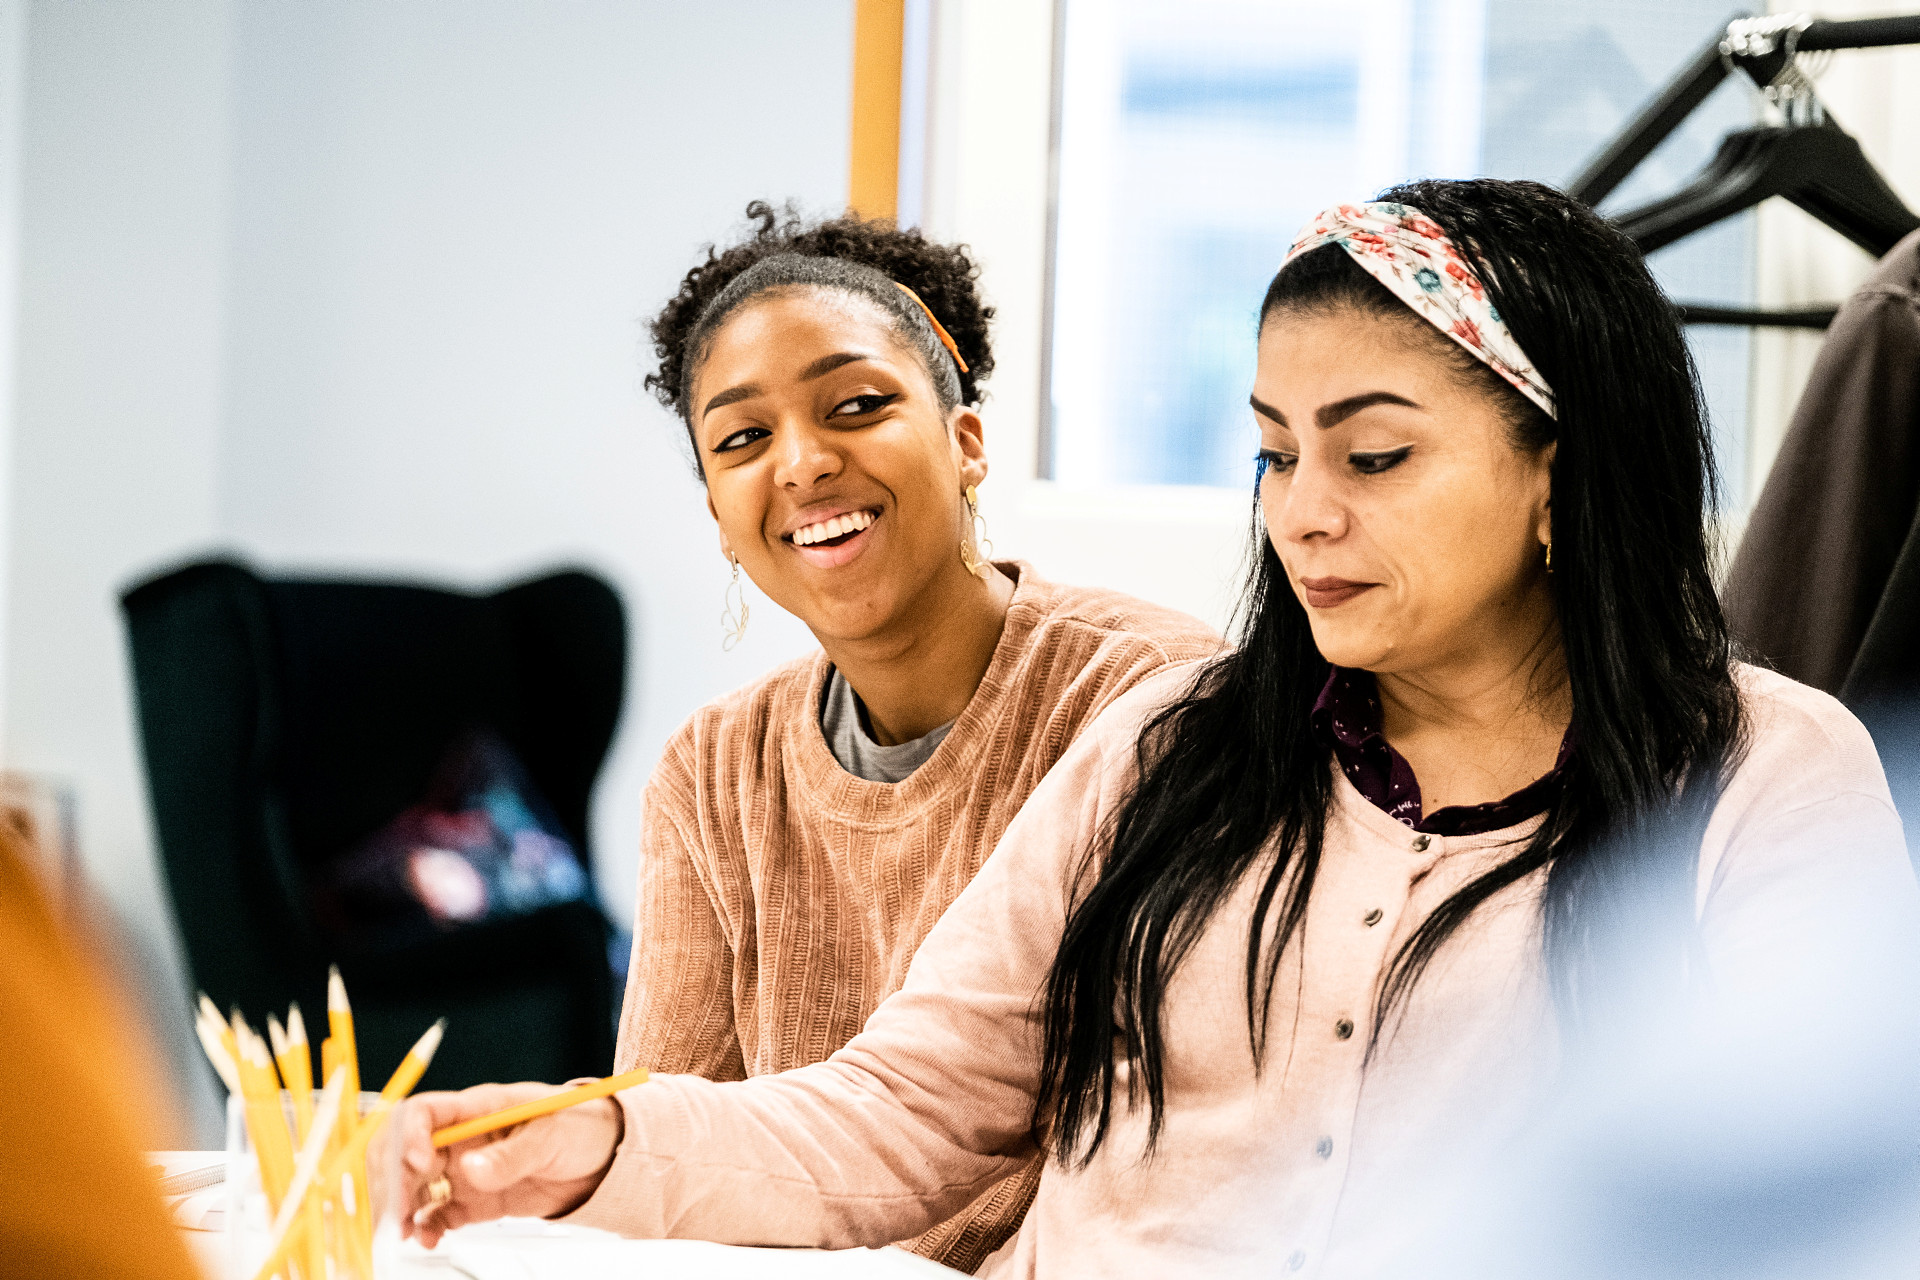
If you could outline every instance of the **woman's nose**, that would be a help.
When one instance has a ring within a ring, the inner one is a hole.
[[[1347,513],[1341,492],[1340,475],[1332,461],[1302,455],[1289,475],[1271,477],[1262,488],[1272,534],[1279,538],[1302,543],[1315,537],[1337,538],[1345,534]]]
[[[839,473],[842,461],[827,435],[807,422],[792,422],[781,426],[774,452],[776,482],[784,487],[804,489],[823,483]]]

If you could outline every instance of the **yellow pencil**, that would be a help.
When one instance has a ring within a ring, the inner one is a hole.
[[[279,1080],[266,1050],[236,1009],[234,1016],[237,1073],[242,1086],[249,1135],[254,1146],[263,1186],[272,1207],[278,1211],[293,1173],[293,1152],[280,1097]]]
[[[340,1173],[346,1172],[356,1152],[363,1154],[372,1137],[393,1110],[413,1089],[430,1064],[444,1034],[446,1020],[442,1019],[422,1035],[390,1078],[376,1103],[361,1120],[358,1129],[342,1150],[329,1158],[326,1170],[329,1177],[336,1180]]]
[[[267,1024],[273,1058],[293,1106],[296,1142],[304,1142],[312,1117],[312,1086],[310,1061],[303,1062],[297,1052],[291,1035],[273,1015],[269,1014]]]
[[[346,1070],[349,1096],[357,1094],[360,1088],[358,1060],[352,1013],[338,967],[330,967],[328,986],[328,1020],[331,1037],[335,1043],[340,1066]],[[351,1122],[357,1121],[357,1106],[349,1107],[347,1119]]]
[[[360,1247],[358,1256],[369,1280],[372,1276],[372,1235],[374,1228],[365,1158],[369,1145],[395,1107],[410,1094],[428,1068],[443,1038],[447,1021],[443,1018],[430,1027],[410,1049],[383,1088],[377,1102],[360,1121],[345,1150],[334,1158],[342,1172],[354,1174],[354,1203],[346,1208],[347,1213],[354,1216],[355,1235]]]
[[[235,1043],[231,1027],[210,999],[203,992],[198,995],[196,1028],[211,1062],[232,1093],[239,1093]]]
[[[236,1064],[226,1044],[232,1034],[217,1017],[211,1026],[206,1017],[203,1013],[196,1016],[195,1030],[206,1055],[230,1094],[242,1095]]]
[[[361,1086],[354,1023],[344,984],[337,966],[330,966],[328,988],[328,1019],[340,1065],[347,1072],[348,1100],[339,1131],[341,1148],[351,1139],[362,1124],[357,1097]],[[363,1171],[354,1181],[354,1197],[358,1220],[347,1229],[347,1237],[354,1249],[360,1269],[370,1272],[370,1238],[371,1202]]]
[[[337,1041],[332,1035],[323,1038],[321,1050],[322,1076],[329,1081],[341,1070]],[[338,1234],[334,1229],[331,1205],[333,1199],[322,1184],[317,1194],[327,1205],[323,1245],[328,1257],[334,1257]],[[344,1271],[344,1260],[340,1269]]]
[[[644,1069],[637,1069],[626,1073],[583,1084],[548,1096],[454,1124],[435,1131],[431,1136],[434,1147],[443,1148],[483,1134],[523,1123],[578,1104],[604,1097],[647,1081],[650,1074]]]
[[[293,1104],[296,1145],[305,1145],[313,1122],[313,1087],[311,1055],[301,1012],[296,1001],[290,1008],[287,1027],[283,1030],[278,1021],[269,1015],[268,1026],[275,1057]],[[318,1198],[310,1196],[305,1207],[301,1250],[304,1256],[304,1271],[309,1280],[326,1280],[323,1204]]]
[[[429,1066],[443,1038],[447,1022],[443,1017],[425,1032],[409,1051],[381,1091],[381,1102],[389,1107],[403,1099],[414,1089]]]
[[[287,1198],[277,1211],[270,1231],[268,1253],[256,1275],[256,1280],[267,1280],[282,1268],[300,1234],[294,1223],[306,1220],[301,1212],[311,1192],[318,1190],[316,1183],[328,1143],[336,1131],[344,1110],[345,1070],[337,1070],[328,1080],[316,1111],[314,1126],[300,1150]]]
[[[198,1014],[211,1026],[219,1028],[222,1041],[230,1056],[234,1053],[235,1044],[231,1027],[227,1019],[220,1014],[218,1008],[204,992],[199,992],[198,997]]]

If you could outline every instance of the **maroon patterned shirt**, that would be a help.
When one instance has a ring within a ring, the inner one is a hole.
[[[1384,739],[1382,710],[1373,674],[1363,670],[1333,667],[1311,713],[1315,732],[1333,752],[1344,773],[1366,800],[1417,832],[1462,837],[1507,828],[1548,810],[1558,796],[1574,736],[1569,726],[1552,771],[1502,800],[1470,806],[1451,806],[1423,816],[1420,786],[1409,763]]]

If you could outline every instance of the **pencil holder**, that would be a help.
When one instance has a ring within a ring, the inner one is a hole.
[[[236,1093],[227,1098],[226,1127],[226,1200],[224,1222],[227,1240],[228,1274],[241,1280],[251,1280],[266,1257],[273,1215],[262,1179],[259,1158],[251,1135],[246,1100]],[[296,1129],[296,1109],[291,1095],[283,1090],[280,1094],[282,1120],[290,1132]],[[358,1096],[359,1114],[367,1115],[379,1100],[379,1093],[362,1091]],[[298,1259],[282,1276],[299,1273],[304,1280],[306,1269]],[[314,1280],[328,1280],[324,1274]]]

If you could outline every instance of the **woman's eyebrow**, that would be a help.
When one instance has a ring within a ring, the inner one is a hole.
[[[748,399],[760,394],[762,390],[758,384],[748,383],[734,386],[718,393],[708,401],[702,412],[703,418],[718,408]]]
[[[1256,396],[1249,395],[1249,403],[1256,413],[1285,428],[1289,425],[1281,412],[1275,408],[1266,404]]]
[[[858,351],[844,351],[824,356],[813,361],[800,371],[796,380],[803,382],[814,380],[845,365],[874,358],[873,353]]]
[[[803,382],[814,380],[848,364],[875,358],[871,352],[843,351],[821,357],[811,362],[800,371],[796,380]],[[702,411],[702,418],[716,409],[754,397],[762,393],[762,388],[756,383],[746,383],[721,391],[709,400]]]
[[[1315,414],[1316,423],[1322,429],[1329,429],[1364,409],[1379,404],[1392,404],[1418,409],[1424,408],[1416,402],[1395,393],[1384,391],[1375,391],[1354,395],[1321,407]],[[1290,427],[1285,417],[1278,409],[1263,402],[1256,396],[1249,395],[1249,404],[1256,412],[1283,427]]]
[[[1391,404],[1417,409],[1424,408],[1418,403],[1398,394],[1386,391],[1374,391],[1351,396],[1321,407],[1315,413],[1316,424],[1322,429],[1329,429],[1364,409],[1381,404]]]

